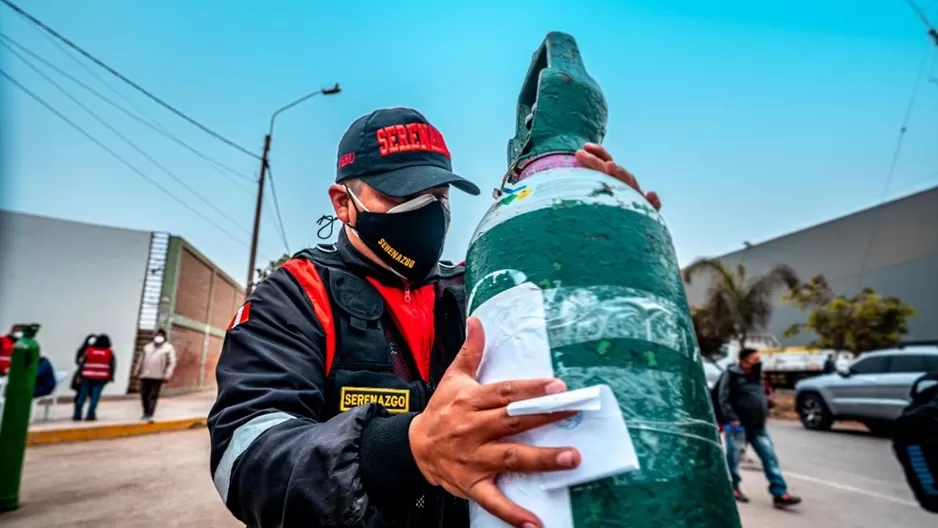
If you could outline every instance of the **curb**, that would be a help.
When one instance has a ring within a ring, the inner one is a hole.
[[[187,430],[204,427],[207,423],[207,417],[194,417],[190,418],[156,421],[152,423],[127,423],[82,427],[33,431],[28,432],[27,441],[27,446],[44,445],[71,442],[77,442],[118,438]]]

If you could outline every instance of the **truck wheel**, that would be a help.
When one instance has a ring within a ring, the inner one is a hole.
[[[801,422],[804,427],[810,430],[825,431],[830,429],[834,420],[832,415],[820,395],[812,392],[800,394],[797,404],[797,411]]]

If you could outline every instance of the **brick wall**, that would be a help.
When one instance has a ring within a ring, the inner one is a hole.
[[[176,349],[177,363],[174,376],[165,386],[170,389],[177,388],[187,388],[199,386],[199,379],[204,337],[204,333],[174,324],[172,328],[170,341]]]
[[[223,342],[223,338],[212,335],[209,339],[208,351],[206,357],[206,363],[203,381],[203,385],[207,387],[212,387],[216,385],[215,369],[217,365]]]
[[[171,317],[173,321],[170,338],[177,351],[177,365],[175,377],[166,385],[167,389],[178,390],[215,387],[215,370],[223,343],[221,335],[244,300],[244,294],[241,288],[185,242],[180,239],[176,287]]]
[[[233,284],[222,276],[216,275],[213,291],[211,307],[208,323],[212,326],[223,330],[226,329],[233,316],[243,302],[244,298],[243,293]]]
[[[199,322],[207,322],[208,311],[212,281],[213,270],[211,266],[200,259],[187,247],[183,246],[179,264],[179,276],[176,294],[175,313]]]

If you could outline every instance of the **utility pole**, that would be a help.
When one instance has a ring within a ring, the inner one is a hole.
[[[250,250],[247,283],[247,291],[248,296],[252,292],[254,284],[256,258],[262,212],[263,198],[271,139],[271,135],[269,132],[265,137],[259,178],[258,183],[258,189]]]
[[[254,286],[255,269],[258,243],[263,204],[263,195],[269,161],[269,155],[275,120],[279,114],[317,95],[335,95],[342,91],[337,82],[333,87],[320,89],[305,95],[276,110],[271,116],[269,130],[265,137],[258,183],[258,189],[249,259],[249,264],[246,294],[250,295]]]

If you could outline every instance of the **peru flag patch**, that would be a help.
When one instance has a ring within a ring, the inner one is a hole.
[[[245,323],[249,320],[250,314],[251,302],[249,301],[244,304],[237,312],[230,323],[227,329],[229,331],[238,326]]]

